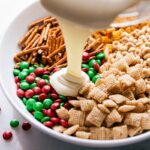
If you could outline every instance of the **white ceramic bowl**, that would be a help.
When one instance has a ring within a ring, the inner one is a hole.
[[[18,40],[24,35],[27,30],[27,25],[33,21],[37,19],[45,16],[50,15],[40,4],[39,2],[36,2],[31,5],[27,7],[18,15],[16,17],[13,21],[9,26],[5,34],[1,43],[0,49],[0,77],[2,88],[9,101],[14,107],[15,109],[38,129],[43,132],[58,139],[66,142],[73,143],[79,145],[91,147],[115,147],[124,145],[128,145],[134,143],[144,140],[150,137],[150,132],[147,132],[143,134],[134,137],[118,140],[108,140],[102,141],[90,140],[86,140],[73,137],[61,134],[54,131],[46,127],[36,120],[34,118],[26,109],[24,105],[18,97],[17,98],[16,91],[16,86],[14,81],[13,72],[14,63],[13,58],[15,54],[19,51],[19,49],[17,45]]]

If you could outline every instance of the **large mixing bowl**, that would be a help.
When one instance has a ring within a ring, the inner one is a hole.
[[[43,132],[48,135],[63,141],[67,142],[84,146],[93,147],[115,147],[124,145],[128,145],[134,143],[144,140],[150,137],[150,132],[147,132],[137,136],[119,140],[106,140],[102,141],[98,140],[87,140],[69,136],[58,133],[53,130],[46,127],[35,119],[34,118],[26,109],[24,105],[18,97],[17,98],[16,91],[16,85],[14,81],[13,72],[14,63],[13,58],[15,54],[19,51],[19,49],[17,45],[19,40],[25,33],[27,29],[27,25],[33,21],[40,18],[45,16],[50,15],[41,5],[39,2],[36,2],[31,5],[27,6],[20,14],[18,14],[11,24],[9,26],[5,34],[1,43],[0,50],[0,80],[3,90],[9,101],[16,110],[39,130]]]

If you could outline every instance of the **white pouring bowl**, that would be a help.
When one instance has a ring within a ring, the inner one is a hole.
[[[63,141],[79,145],[90,147],[115,147],[137,143],[146,139],[150,138],[150,132],[147,132],[137,136],[124,139],[116,140],[106,140],[102,141],[98,140],[87,140],[69,136],[58,133],[46,127],[41,123],[36,120],[26,109],[24,105],[18,97],[17,98],[16,91],[16,85],[14,81],[13,71],[14,65],[14,63],[13,58],[16,53],[20,51],[19,47],[17,46],[18,44],[19,39],[25,34],[27,30],[27,26],[33,21],[42,17],[44,17],[50,15],[41,5],[38,1],[28,6],[19,14],[16,17],[13,21],[9,26],[5,33],[2,41],[0,46],[1,50],[0,51],[0,82],[3,90],[8,100],[17,111],[24,117],[35,127],[39,130],[50,136],[51,136]]]

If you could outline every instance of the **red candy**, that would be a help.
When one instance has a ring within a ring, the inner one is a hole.
[[[35,69],[35,74],[39,75],[44,74],[44,70],[45,72],[44,68],[40,67],[39,67]]]
[[[101,62],[102,66],[105,62],[105,61],[104,58]]]
[[[12,132],[9,131],[5,131],[3,134],[3,139],[8,140],[12,138]]]
[[[53,70],[54,73],[60,70],[60,68],[59,67],[55,67]]]
[[[27,122],[23,122],[22,127],[22,129],[26,131],[30,129],[31,128],[31,124],[30,123],[26,121]]]
[[[26,91],[25,92],[25,96],[26,98],[30,98],[34,95],[34,91],[30,89]]]
[[[94,62],[93,65],[94,68],[98,73],[99,69],[99,64],[96,62]]]
[[[21,81],[19,79],[17,75],[15,78],[15,82],[17,83]]]
[[[43,123],[46,127],[52,127],[54,125],[52,121],[47,121]]]
[[[47,98],[47,95],[45,93],[41,93],[38,98],[39,98],[40,101],[42,101]]]
[[[61,119],[60,122],[61,125],[66,128],[70,126],[69,125],[68,122],[63,119]]]
[[[35,94],[40,95],[38,94],[42,93],[42,91],[40,87],[34,87],[33,90]]]
[[[29,83],[33,83],[35,78],[32,76],[30,75],[26,77],[26,81]]]
[[[51,106],[52,111],[53,110],[56,110],[59,106],[60,105],[57,101],[57,103],[53,103]]]
[[[22,89],[17,89],[17,96],[20,98],[24,97],[25,93]]]
[[[48,110],[44,109],[42,109],[42,113],[45,115],[47,115]]]
[[[69,109],[71,108],[71,104],[67,102],[64,104],[64,108]]]
[[[45,74],[49,75],[51,73],[48,71],[44,71],[44,75]]]
[[[83,52],[82,57],[83,60],[88,60],[90,58],[90,54],[87,52]]]
[[[87,72],[88,70],[88,68],[82,68],[83,73],[84,72]]]
[[[34,76],[32,77],[36,78],[36,74],[35,73],[31,73],[30,76]]]
[[[49,85],[45,85],[44,87],[43,85],[42,92],[48,94],[50,92],[51,88]]]
[[[54,123],[59,123],[60,121],[60,119],[56,117],[51,117],[51,121]]]
[[[20,87],[20,83],[18,83],[20,82],[16,83],[17,87],[18,90]]]
[[[44,86],[46,83],[47,82],[43,79],[41,79],[37,81],[37,85],[40,87]]]
[[[58,99],[58,95],[55,93],[53,93],[50,95],[52,99]]]
[[[55,103],[61,103],[63,101],[60,99],[58,99],[53,102]]]
[[[55,113],[52,109],[48,109],[47,112],[47,116],[52,117],[56,116],[55,115]]]

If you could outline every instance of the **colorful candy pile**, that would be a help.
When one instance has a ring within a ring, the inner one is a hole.
[[[34,117],[41,122],[47,127],[51,127],[56,124],[60,124],[65,127],[69,127],[68,122],[62,119],[58,118],[58,117],[55,111],[61,107],[62,106],[67,109],[68,109],[72,106],[67,102],[70,100],[76,98],[67,97],[62,95],[58,95],[57,93],[50,84],[49,82],[50,76],[50,72],[45,70],[43,65],[38,66],[36,65],[31,66],[26,62],[21,62],[18,69],[14,69],[13,73],[15,77],[15,81],[17,85],[17,95],[22,101],[26,106],[26,109],[33,114]],[[52,71],[56,72],[60,69],[56,68]]]
[[[99,77],[100,79],[100,75],[98,74],[100,70],[100,66],[104,63],[104,58],[105,56],[103,52],[98,53],[95,57],[97,59],[88,59],[90,58],[90,54],[87,52],[83,52],[83,58],[82,56],[83,61],[87,61],[84,63],[82,63],[82,71],[86,72],[89,77],[92,81],[94,84]]]

